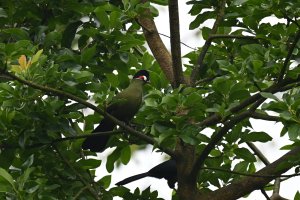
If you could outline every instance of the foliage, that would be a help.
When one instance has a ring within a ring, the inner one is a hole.
[[[284,65],[289,66],[285,78],[296,79],[300,71],[295,60],[299,57],[300,42],[296,43],[289,61],[287,56],[299,30],[298,17],[300,13],[300,3],[291,0],[281,1],[236,0],[227,2],[223,22],[219,25],[216,34],[229,35],[252,36],[256,38],[215,38],[207,51],[196,87],[183,84],[178,88],[171,88],[159,64],[145,48],[145,38],[137,18],[144,15],[144,10],[149,9],[153,17],[158,15],[155,5],[167,5],[167,1],[158,0],[141,4],[137,0],[109,1],[62,1],[40,0],[13,1],[5,0],[0,3],[0,71],[7,70],[24,79],[40,85],[55,88],[74,95],[83,99],[95,101],[101,108],[117,91],[126,87],[130,80],[127,74],[132,74],[138,69],[148,69],[151,74],[151,84],[145,87],[145,102],[135,119],[136,129],[143,132],[156,141],[155,147],[162,149],[175,149],[178,137],[185,143],[195,147],[196,153],[200,154],[213,137],[223,128],[221,122],[199,127],[199,123],[213,115],[217,115],[225,120],[237,114],[233,110],[241,103],[260,91],[262,97],[268,100],[255,112],[266,115],[272,111],[284,125],[281,136],[288,134],[290,142],[284,149],[299,145],[300,134],[299,113],[299,89],[294,85],[274,92],[270,90],[270,86],[276,83]],[[149,188],[143,191],[136,190],[132,193],[124,187],[110,187],[110,176],[105,176],[93,183],[96,168],[102,164],[91,151],[81,152],[81,139],[51,144],[57,138],[81,135],[91,132],[94,124],[98,123],[101,118],[100,114],[86,114],[84,106],[65,97],[47,93],[1,75],[0,80],[0,199],[97,199],[112,199],[115,195],[127,199],[158,199],[156,191],[152,192]],[[257,159],[249,149],[244,146],[248,142],[269,142],[273,137],[266,132],[254,132],[248,117],[228,130],[225,136],[210,153],[205,162],[206,167],[218,168],[246,173],[255,173]],[[205,0],[194,0],[187,2],[192,6],[189,14],[196,17],[190,24],[190,29],[200,29],[205,40],[211,39],[211,27],[201,26],[205,21],[216,18],[219,7],[217,1]],[[211,190],[213,186],[220,188],[240,179],[239,175],[216,171],[202,170],[197,181],[199,189],[204,192]],[[112,175],[117,163],[128,164],[132,155],[128,140],[118,140],[124,136],[116,135],[108,145],[117,147],[109,157],[106,167]],[[202,49],[192,51],[184,56],[190,60],[185,66],[184,75],[189,76],[197,62],[198,56]],[[261,21],[269,16],[287,19],[287,23],[270,24]],[[130,136],[129,140],[141,145],[147,144],[135,136]],[[206,131],[208,127],[213,131],[212,135],[208,135]],[[282,96],[273,93],[284,91]],[[211,81],[201,81],[211,77]],[[299,192],[294,197],[299,200]],[[246,107],[238,111],[246,111]],[[299,159],[291,162],[298,163]]]

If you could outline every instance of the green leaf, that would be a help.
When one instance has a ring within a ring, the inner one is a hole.
[[[85,64],[87,63],[95,56],[96,52],[96,45],[93,46],[89,48],[87,48],[82,51],[81,58],[81,63]]]
[[[151,0],[152,3],[164,6],[168,5],[168,0]]]
[[[119,86],[120,83],[119,82],[118,76],[112,73],[111,74],[107,74],[104,76],[106,76],[108,81],[111,86],[115,87]]]
[[[107,175],[107,176],[102,177],[99,181],[103,187],[105,189],[106,189],[110,186],[111,182],[111,175]]]
[[[74,73],[73,72],[73,77],[76,79],[77,83],[84,83],[88,81],[91,81],[94,75],[94,74],[89,71],[78,71]]]
[[[228,78],[224,77],[219,77],[215,79],[214,78],[213,85],[214,90],[215,90],[224,95],[227,95],[230,89],[232,82]]]
[[[2,8],[0,8],[0,18],[7,18],[8,17],[6,11]]]
[[[27,168],[29,168],[31,165],[32,167],[32,165],[34,161],[34,154],[31,154],[28,158],[22,165],[22,167]]]
[[[234,169],[232,170],[234,171],[243,172],[243,173],[247,172],[247,169],[249,165],[249,163],[245,161],[243,161],[235,165]]]
[[[113,152],[112,154],[111,154],[107,157],[106,168],[109,173],[113,171],[114,167],[114,163],[120,158],[121,153],[119,148],[116,148]]]
[[[234,152],[238,159],[239,158],[240,158],[248,162],[255,162],[256,160],[255,156],[247,149],[245,148],[236,148],[238,149],[234,149]]]
[[[261,96],[268,99],[268,98],[271,99],[275,100],[276,101],[280,101],[274,94],[265,92],[260,92]]]
[[[298,190],[294,197],[294,200],[300,200],[300,194]]]
[[[292,141],[297,139],[300,135],[300,125],[298,124],[294,124],[296,123],[289,125],[288,128],[288,134],[291,141],[292,139]]]
[[[27,168],[24,172],[18,179],[18,188],[21,192],[24,188],[24,187],[30,176],[30,174],[36,169],[33,167],[29,168]]]
[[[30,38],[28,32],[20,28],[11,28],[7,29],[1,30],[5,33],[9,34],[14,38],[17,40],[30,40]]]
[[[242,135],[241,140],[244,142],[267,142],[272,140],[272,137],[267,134],[268,133],[262,132],[252,132]]]
[[[43,52],[43,49],[39,50],[35,55],[34,54],[31,60],[31,62],[32,64],[38,61]]]
[[[83,159],[79,160],[76,164],[80,167],[84,169],[94,169],[100,166],[101,164],[101,160],[93,159]]]
[[[161,104],[165,104],[168,108],[175,108],[177,105],[177,101],[176,97],[172,95],[167,95],[169,96],[164,96],[162,99],[162,100]]]
[[[191,94],[187,96],[187,97],[184,102],[184,105],[187,106],[192,106],[196,104],[197,104],[202,101],[202,99],[201,95],[198,95],[200,94],[194,92],[194,93]]]
[[[3,90],[6,91],[11,94],[14,94],[14,88],[7,83],[0,83],[0,88],[3,92]]]
[[[210,19],[214,18],[215,14],[216,13],[211,11],[208,11],[204,12],[200,14],[190,23],[189,28],[191,30],[198,28],[201,24],[208,19]]]
[[[121,19],[120,21],[121,16],[121,13],[116,11],[114,11],[110,13],[110,28],[118,28],[122,26]]]
[[[131,156],[131,151],[130,146],[125,146],[121,151],[121,157],[120,155],[121,162],[125,165],[129,163]]]
[[[16,189],[16,185],[13,179],[13,178],[5,169],[1,168],[0,169],[0,176],[4,178],[9,184],[10,182],[10,184],[13,188],[14,191],[18,191]]]
[[[46,36],[44,43],[44,47],[47,48],[51,47],[52,46],[60,44],[62,35],[60,32],[53,31],[53,32],[48,33]]]
[[[105,10],[103,6],[98,6],[100,7],[97,7],[94,11],[100,23],[100,25],[104,26],[105,28],[109,28],[109,19],[108,15],[109,16],[107,12]]]

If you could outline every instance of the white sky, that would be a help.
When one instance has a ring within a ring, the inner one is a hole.
[[[145,151],[140,151],[135,153],[133,158],[128,165],[119,168],[113,171],[112,178],[112,182],[111,186],[113,187],[115,183],[128,177],[140,173],[145,172],[163,161],[165,157],[159,153],[152,152],[152,147],[149,146]],[[252,125],[256,131],[267,131],[274,140],[266,144],[264,143],[256,143],[257,147],[263,152],[268,159],[272,162],[282,156],[287,151],[280,151],[279,148],[284,145],[289,143],[287,137],[281,138],[279,137],[282,126],[280,123],[268,122],[260,120],[251,120]],[[185,1],[179,1],[180,15],[181,41],[192,47],[198,47],[204,43],[200,34],[196,31],[189,31],[189,24],[194,18],[187,14],[191,6],[185,5]],[[168,186],[166,180],[162,179],[149,178],[145,178],[126,185],[126,187],[133,191],[137,186],[142,190],[150,186],[152,190],[157,190],[160,197],[166,200],[170,200],[172,191]],[[289,199],[293,199],[296,192],[299,189],[300,177],[295,177],[283,182],[281,185],[280,195]],[[168,12],[167,7],[159,7],[160,12],[160,16],[155,19],[159,32],[170,36],[169,29]],[[109,149],[98,155],[100,159],[104,159],[101,165],[97,170],[97,176],[100,178],[108,174],[105,168],[105,159],[111,150]],[[256,191],[246,198],[239,198],[242,200],[260,200],[265,198],[260,191]],[[181,48],[183,56],[190,51],[190,49],[182,45]],[[162,38],[166,46],[170,49],[169,38],[163,37]],[[257,167],[258,168],[264,167],[260,163]],[[293,173],[293,171],[289,171],[288,174]],[[271,195],[272,191],[267,194]],[[207,23],[212,23],[211,21]]]

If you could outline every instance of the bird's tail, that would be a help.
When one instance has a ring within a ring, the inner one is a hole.
[[[118,186],[123,185],[124,185],[129,183],[140,179],[148,176],[149,175],[148,172],[146,172],[144,173],[135,175],[127,178],[115,184]]]
[[[97,135],[99,136],[94,136],[86,138],[82,144],[82,149],[87,150],[85,149],[90,149],[90,151],[95,152],[101,152],[105,150],[105,148],[110,136],[108,135]],[[106,119],[104,118],[96,128],[93,132],[94,133],[110,131],[114,130],[115,124],[108,119]]]

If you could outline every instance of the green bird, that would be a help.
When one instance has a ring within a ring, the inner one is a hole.
[[[134,76],[131,82],[128,87],[121,92],[116,95],[109,104],[106,109],[106,112],[110,114],[120,120],[125,122],[129,122],[132,119],[139,109],[142,103],[143,89],[143,85],[149,81],[149,72],[145,70],[139,70]],[[82,144],[82,149],[89,149],[93,152],[101,152],[105,150],[108,141],[111,136],[105,135],[101,136],[95,136],[86,138]],[[116,124],[106,117],[104,118],[92,133],[99,132],[111,131],[115,128]]]

